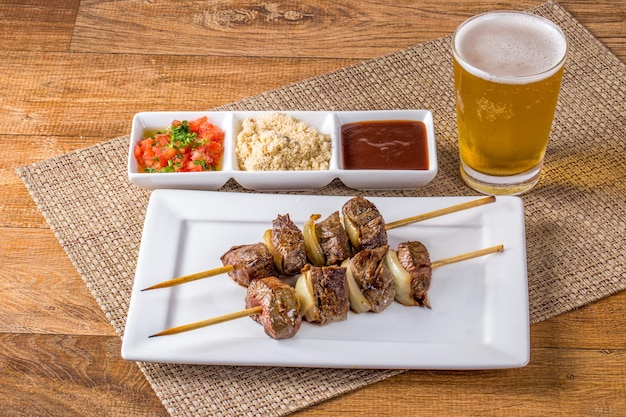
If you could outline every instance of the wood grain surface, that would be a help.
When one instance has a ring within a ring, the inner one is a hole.
[[[120,358],[121,343],[15,173],[15,168],[129,133],[133,113],[150,110],[201,110],[227,103],[448,34],[468,16],[492,9],[524,9],[541,4],[536,1],[350,1],[262,1],[130,0],[4,0],[0,2],[0,109],[0,187],[0,416],[164,416],[168,415],[137,366]],[[622,416],[626,415],[626,293],[619,293],[588,306],[531,326],[531,362],[522,369],[461,372],[411,371],[301,411],[298,416],[426,415],[475,416]],[[626,57],[626,5],[623,0],[560,2],[563,6],[623,61]]]

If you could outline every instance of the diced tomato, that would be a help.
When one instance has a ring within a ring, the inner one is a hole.
[[[190,172],[220,169],[223,148],[224,132],[217,126],[210,123],[208,117],[204,116],[190,122],[174,120],[165,133],[158,133],[139,142],[134,149],[134,155],[137,161],[140,172]],[[189,124],[189,131],[183,125],[177,132],[182,132],[184,140],[172,142],[169,132],[185,123]]]
[[[202,125],[208,124],[208,120],[207,116],[203,116],[193,121],[189,122],[190,128],[193,131],[199,134]]]

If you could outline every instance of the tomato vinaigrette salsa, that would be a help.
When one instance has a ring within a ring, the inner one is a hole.
[[[224,132],[218,127],[208,122],[208,117],[204,116],[190,122],[175,120],[164,132],[148,133],[147,137],[139,142],[134,149],[134,155],[138,164],[138,172],[180,172],[213,171],[221,169],[223,150]]]

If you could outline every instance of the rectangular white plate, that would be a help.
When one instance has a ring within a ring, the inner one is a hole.
[[[407,307],[394,303],[382,313],[350,314],[347,321],[321,326],[305,322],[294,339],[274,340],[266,336],[262,327],[248,317],[176,335],[151,338],[147,337],[164,329],[240,310],[244,307],[245,288],[238,286],[226,275],[201,280],[175,287],[142,292],[141,289],[167,279],[220,266],[220,256],[234,245],[258,242],[277,214],[288,214],[300,227],[313,212],[325,217],[341,207],[350,197],[235,193],[175,190],[155,190],[148,207],[121,354],[127,360],[178,363],[277,366],[422,369],[474,369],[520,367],[529,361],[529,320],[523,204],[519,197],[500,197],[493,203],[388,231],[391,247],[408,240],[420,240],[428,247],[433,261],[498,244],[504,244],[503,252],[434,269],[429,296],[433,308]],[[464,202],[478,197],[380,197],[372,199],[388,222]]]

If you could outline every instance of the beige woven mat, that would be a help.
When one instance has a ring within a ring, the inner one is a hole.
[[[625,289],[626,149],[625,119],[626,67],[556,3],[550,2],[531,10],[556,22],[566,31],[571,48],[543,178],[538,186],[524,197],[527,227],[530,312],[534,323]],[[146,205],[150,194],[131,185],[124,174],[128,136],[17,169],[18,173],[84,281],[118,333],[123,334]],[[459,179],[449,36],[262,94],[220,109],[283,109],[334,110],[426,108],[434,112],[441,172],[430,186],[408,192],[379,192],[372,195],[440,196],[473,194]],[[138,363],[170,414],[178,416],[279,416],[394,375],[400,371],[200,366]],[[315,194],[350,195],[355,192],[335,182]],[[222,190],[246,192],[232,181]]]

